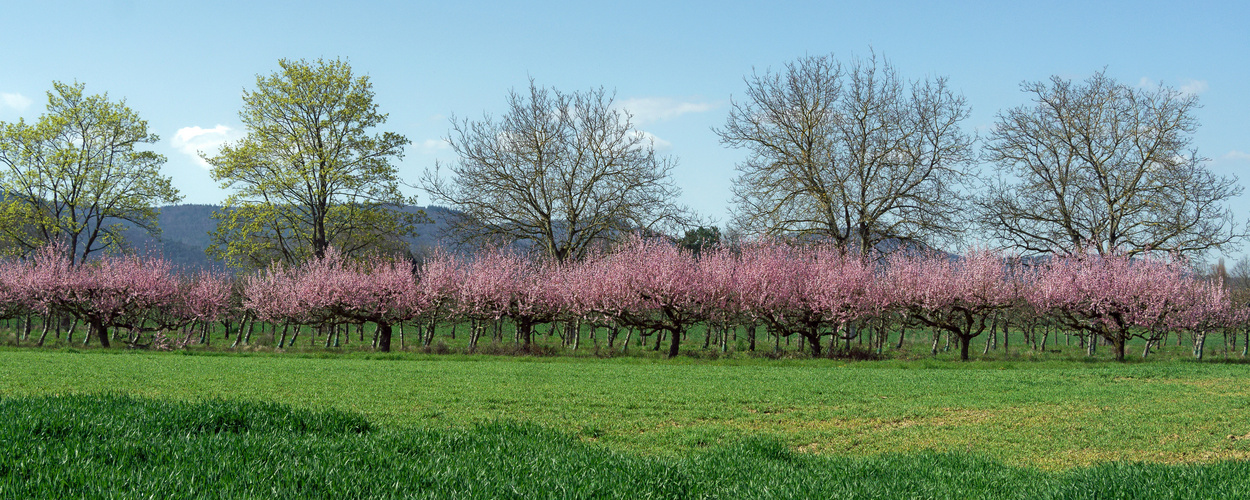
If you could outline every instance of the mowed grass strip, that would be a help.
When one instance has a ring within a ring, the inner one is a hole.
[[[270,403],[212,400],[190,403],[112,395],[76,395],[72,396],[0,398],[0,498],[70,497],[337,498],[1093,498],[1238,498],[1250,494],[1249,462],[1221,462],[1200,465],[1114,464],[1052,472],[1029,467],[1013,467],[983,456],[960,452],[875,455],[871,457],[831,457],[798,453],[773,438],[750,438],[671,458],[609,450],[536,425],[492,421],[462,429],[382,429],[349,412],[297,410]]]
[[[1065,362],[1045,363],[960,363],[890,362],[845,364],[826,360],[713,362],[677,360],[399,356],[389,359],[182,355],[162,353],[125,353],[0,351],[0,395],[20,395],[111,392],[190,401],[216,398],[273,402],[309,410],[332,409],[359,413],[381,425],[394,428],[464,429],[501,419],[529,422],[617,450],[673,457],[755,436],[778,440],[790,449],[822,455],[871,456],[886,453],[961,452],[1052,470],[1109,462],[1203,463],[1250,459],[1250,366],[1176,361],[1129,364]]]

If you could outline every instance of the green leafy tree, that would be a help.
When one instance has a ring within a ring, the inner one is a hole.
[[[722,239],[720,229],[716,226],[699,226],[695,229],[689,229],[685,231],[684,236],[677,241],[679,246],[692,252],[695,257],[699,257],[704,249],[711,249],[720,245]]]
[[[342,60],[308,62],[281,60],[279,72],[257,78],[256,89],[244,92],[244,107],[239,116],[247,129],[247,136],[235,143],[225,145],[217,156],[208,158],[214,179],[235,190],[214,217],[218,222],[208,253],[239,267],[262,267],[277,259],[292,264],[314,257],[321,258],[331,245],[350,257],[368,251],[396,252],[406,250],[404,238],[415,234],[416,226],[425,220],[423,213],[401,211],[402,207],[415,201],[401,194],[394,161],[400,159],[409,139],[393,132],[371,133],[371,129],[384,123],[388,116],[379,112],[368,76],[354,76],[349,65]]]
[[[137,149],[142,145],[159,142],[158,136],[149,132],[147,123],[122,101],[110,101],[107,95],[84,95],[85,84],[53,82],[54,90],[49,92],[46,112],[33,122],[0,123],[0,239],[5,253],[23,255],[49,244],[63,245],[72,265],[81,262],[94,252],[122,247],[127,223],[155,235],[159,232],[157,224],[158,205],[178,202],[181,197],[169,178],[159,174],[165,159],[162,155]]]

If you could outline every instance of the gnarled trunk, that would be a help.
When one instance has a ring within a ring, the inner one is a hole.
[[[378,350],[382,352],[391,352],[391,344],[393,327],[389,322],[379,321],[376,324],[378,335]]]
[[[672,330],[668,330],[671,336],[671,340],[668,353],[668,358],[673,358],[677,356],[679,352],[680,344],[682,333],[681,329],[676,329]]]
[[[1126,357],[1126,339],[1118,336],[1112,339],[1112,342],[1116,361],[1124,361]]]
[[[96,334],[103,348],[110,348],[110,340],[108,336],[107,329],[100,319],[91,319],[90,324],[91,328]]]

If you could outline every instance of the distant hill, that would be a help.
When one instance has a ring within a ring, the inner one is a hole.
[[[211,217],[212,213],[222,207],[216,205],[185,204],[160,207],[159,226],[162,232],[157,239],[140,230],[131,228],[126,235],[130,243],[140,254],[158,254],[184,269],[197,270],[225,270],[224,262],[207,256],[206,251],[211,242],[209,235],[215,228],[215,222]],[[405,212],[424,210],[433,223],[420,226],[418,236],[408,239],[414,249],[439,246],[445,243],[443,236],[449,218],[455,216],[454,211],[441,207],[403,207]]]

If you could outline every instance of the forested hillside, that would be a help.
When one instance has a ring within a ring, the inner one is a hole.
[[[142,254],[160,254],[178,266],[189,269],[209,269],[224,270],[225,266],[220,260],[210,258],[205,251],[211,243],[210,235],[215,228],[216,222],[212,217],[213,212],[221,209],[218,205],[183,204],[160,207],[159,226],[162,232],[157,239],[142,231],[131,228],[126,234],[135,249]],[[406,213],[424,210],[431,223],[423,225],[417,237],[409,238],[410,247],[416,251],[446,243],[448,220],[455,213],[442,207],[433,206],[429,207],[405,207]]]

